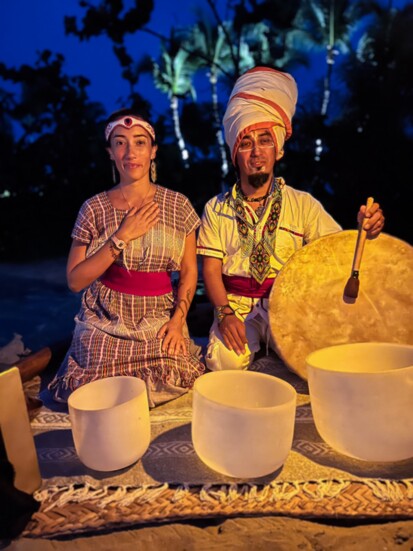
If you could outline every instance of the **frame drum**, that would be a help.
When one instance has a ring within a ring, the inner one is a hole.
[[[290,369],[303,378],[307,378],[305,361],[308,354],[321,348],[341,344],[360,342],[377,342],[413,344],[413,247],[400,239],[381,233],[375,240],[366,240],[359,276],[360,285],[357,299],[344,298],[344,289],[350,276],[358,232],[353,230],[339,232],[320,238],[297,251],[288,261],[276,277],[269,299],[269,320],[270,328],[278,353]]]

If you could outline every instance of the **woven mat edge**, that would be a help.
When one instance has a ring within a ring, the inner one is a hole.
[[[42,502],[39,511],[35,513],[22,536],[36,538],[49,538],[59,536],[91,533],[96,534],[100,532],[152,523],[160,523],[183,520],[197,520],[211,518],[227,518],[237,516],[257,516],[282,515],[300,519],[353,519],[398,520],[413,519],[413,478],[409,486],[389,485],[389,481],[383,481],[380,486],[370,486],[364,482],[349,482],[337,481],[324,488],[324,497],[316,482],[293,485],[285,484],[281,487],[260,489],[255,486],[229,487],[171,488],[167,485],[149,489],[149,493],[144,491],[140,495],[124,493],[123,498],[119,489],[107,489],[107,494],[93,500],[69,501],[63,502],[58,493],[50,500]],[[383,493],[386,486],[392,490]]]

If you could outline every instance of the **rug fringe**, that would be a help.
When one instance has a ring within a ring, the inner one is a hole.
[[[371,490],[375,497],[383,501],[393,502],[393,503],[407,499],[413,499],[413,479],[406,479],[398,481],[378,479],[375,480],[369,479],[363,481]]]
[[[217,501],[223,504],[229,504],[240,498],[248,503],[255,502],[266,502],[289,501],[302,491],[312,499],[316,501],[329,497],[335,497],[342,493],[351,483],[349,480],[318,480],[311,482],[274,482],[261,488],[256,485],[247,484],[239,485],[222,486],[218,490],[212,485],[203,486],[200,493],[200,497],[201,501]]]
[[[223,505],[229,505],[239,500],[249,504],[254,503],[289,501],[302,492],[313,501],[320,501],[326,498],[335,498],[345,491],[355,481],[344,479],[326,479],[324,480],[281,482],[275,481],[268,485],[262,486],[247,483],[216,486],[211,484],[202,486],[199,490],[199,498],[201,502],[219,503]],[[53,486],[39,490],[34,495],[35,499],[44,504],[43,513],[62,507],[67,503],[80,503],[85,502],[92,503],[102,509],[113,503],[119,506],[127,506],[133,503],[140,504],[154,502],[170,489],[168,483],[158,486],[145,485],[140,487],[124,486],[114,487],[110,486],[96,487],[89,483],[80,486],[73,484],[66,486]],[[413,479],[402,480],[364,479],[359,482],[368,486],[376,498],[382,501],[396,503],[407,499],[413,501]],[[175,489],[172,501],[176,503],[184,501],[195,489],[188,484],[183,484]]]
[[[72,484],[68,486],[60,487],[55,486],[35,492],[34,497],[37,501],[50,504],[44,508],[44,513],[54,509],[62,507],[67,503],[79,503],[86,502],[95,504],[98,508],[103,508],[112,503],[122,506],[129,506],[132,502],[141,503],[153,502],[165,492],[170,486],[166,483],[159,487],[147,486],[143,486],[138,488],[129,486],[121,486],[116,488],[108,486],[97,488],[87,482],[84,486],[80,486]],[[111,494],[109,490],[114,490]]]
[[[331,479],[325,480],[310,481],[303,483],[302,489],[306,495],[310,497],[314,501],[319,501],[325,498],[332,498],[336,497],[342,493],[351,483],[351,481],[342,479]]]

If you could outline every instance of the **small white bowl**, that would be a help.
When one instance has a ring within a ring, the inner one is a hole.
[[[148,400],[145,382],[135,377],[120,376],[107,378],[92,382],[77,389],[71,394],[68,400],[68,404],[74,442],[77,453],[81,461],[89,468],[100,471],[112,471],[127,467],[143,456],[150,443],[150,426]]]
[[[306,359],[311,404],[315,424],[320,435],[331,447],[342,453],[358,459],[370,461],[397,461],[413,457],[413,346],[387,343],[354,343],[323,348],[308,355]]]
[[[224,370],[205,374],[198,378],[194,385],[193,398],[192,439],[195,451],[201,460],[212,469],[229,476],[241,478],[261,477],[273,472],[283,464],[292,446],[296,405],[296,392],[291,385],[270,375],[246,371]]]

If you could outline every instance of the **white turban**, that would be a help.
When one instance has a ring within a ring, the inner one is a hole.
[[[291,75],[274,69],[263,67],[257,67],[248,71],[237,79],[230,97],[223,120],[226,141],[230,149],[232,160],[235,166],[236,153],[243,136],[254,130],[261,129],[268,129],[272,134],[276,147],[276,159],[280,159],[284,155],[283,147],[284,143],[292,134],[291,120],[294,114],[298,95],[296,82]]]

